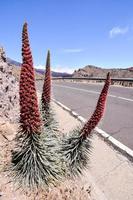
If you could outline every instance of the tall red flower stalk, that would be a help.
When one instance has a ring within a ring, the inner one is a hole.
[[[106,100],[107,96],[110,83],[111,82],[110,77],[110,73],[108,73],[107,76],[104,86],[99,97],[96,108],[93,114],[86,124],[84,126],[82,130],[81,131],[82,135],[86,137],[91,133],[91,132],[97,125],[101,119],[103,115],[105,107]]]
[[[42,99],[42,105],[43,109],[45,109],[49,106],[51,99],[51,76],[50,61],[50,51],[48,50],[46,62],[46,68],[44,82],[43,86]]]
[[[51,140],[47,140],[42,137],[42,132],[47,132],[42,125],[41,127],[41,122],[38,105],[35,84],[33,64],[28,37],[27,28],[27,23],[25,23],[23,27],[22,38],[22,53],[23,61],[21,70],[20,81],[20,129],[17,134],[15,140],[16,144],[12,152],[11,168],[11,172],[15,183],[17,183],[20,188],[27,187],[31,189],[41,188],[49,185],[54,184],[61,179],[62,172],[62,168],[60,166],[60,160],[58,155],[55,151],[51,147]]]
[[[92,131],[97,125],[101,119],[103,115],[105,107],[106,100],[110,83],[110,75],[108,72],[107,77],[105,83],[98,100],[96,108],[90,119],[88,121],[83,127],[81,130],[79,127],[78,127],[71,132],[65,139],[63,138],[62,144],[61,151],[64,156],[64,159],[66,163],[68,170],[68,175],[76,176],[82,174],[84,168],[85,170],[88,165],[89,157],[91,150],[91,141]]]
[[[50,131],[46,131],[45,136],[48,137],[52,137],[52,142],[54,137],[55,138],[57,143],[58,122],[56,120],[54,111],[51,104],[51,74],[50,55],[50,51],[48,50],[47,54],[46,63],[45,76],[44,80],[42,93],[41,100],[41,109],[42,119],[44,123],[44,126],[51,130]]]
[[[20,78],[19,95],[20,93],[20,120],[21,126],[24,131],[32,132],[38,132],[39,129],[41,125],[41,121],[39,111],[37,97],[35,85],[35,78],[33,65],[32,56],[30,48],[29,40],[28,38],[27,23],[25,23],[23,27],[22,36],[22,64]]]

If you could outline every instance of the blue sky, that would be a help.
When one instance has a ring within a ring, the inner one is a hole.
[[[51,49],[51,60],[53,69],[57,71],[66,71],[70,72],[74,70],[89,64],[107,68],[114,67],[128,67],[133,66],[133,0],[5,0],[0,2],[0,25],[1,29],[0,34],[0,45],[4,46],[7,56],[18,61],[21,61],[21,38],[22,26],[25,21],[28,22],[30,41],[32,51],[34,60],[34,65],[40,68],[44,68],[47,50]]]

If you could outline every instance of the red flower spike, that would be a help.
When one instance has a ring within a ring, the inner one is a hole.
[[[107,96],[109,87],[110,85],[111,80],[110,79],[110,73],[108,73],[107,76],[104,86],[99,97],[96,108],[93,114],[87,123],[86,123],[81,131],[82,135],[86,137],[91,133],[91,132],[97,125],[101,119],[103,115],[105,107],[106,101]]]
[[[50,102],[51,100],[51,77],[50,62],[50,51],[48,50],[46,63],[46,67],[45,76],[44,83],[43,87],[42,100],[43,107],[47,106]]]
[[[27,23],[25,23],[23,27],[22,36],[22,64],[20,78],[19,94],[20,96],[20,120],[21,126],[25,132],[26,131],[27,131],[31,133],[36,132],[38,132],[41,126],[41,122],[39,110],[38,105],[36,90],[35,85],[35,77],[33,65],[32,56],[30,48],[29,40],[28,38]]]

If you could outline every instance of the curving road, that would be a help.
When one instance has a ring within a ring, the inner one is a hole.
[[[123,87],[111,86],[109,92],[106,109],[104,116],[104,117],[98,126],[100,128],[130,148],[133,149],[133,88],[127,88]],[[87,83],[89,84],[80,83],[58,82],[53,82],[53,94],[54,98],[70,108],[76,112],[80,115],[88,119],[91,115],[95,108],[96,104],[98,98],[103,85],[101,84],[93,84]],[[41,90],[42,86],[42,81],[38,81],[38,89]]]

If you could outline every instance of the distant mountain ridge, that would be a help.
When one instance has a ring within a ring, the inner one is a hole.
[[[58,72],[52,71],[52,76],[55,77],[72,77],[72,74],[67,73],[63,72]],[[41,69],[35,69],[36,71],[37,72],[43,75],[45,72],[45,70]]]
[[[58,72],[52,71],[52,76],[55,77],[72,77],[72,74],[71,74],[64,72]],[[6,59],[7,63],[8,63],[15,66],[16,67],[20,67],[21,65],[21,63],[14,60],[8,57]],[[46,70],[41,69],[37,69],[36,67],[35,71],[39,74],[44,75],[45,71]]]
[[[133,78],[133,67],[123,68],[110,68],[110,69],[98,67],[93,65],[88,65],[84,67],[74,71],[74,73],[72,74],[60,72],[56,72],[52,71],[52,76],[55,77],[106,77],[107,72],[110,72],[112,78]],[[6,59],[8,63],[15,66],[15,70],[17,70],[17,68],[21,66],[21,63],[16,61],[12,59],[7,57]],[[39,77],[39,74],[41,79],[45,72],[45,70],[41,69],[40,69],[35,69],[36,73],[37,73],[37,77]]]
[[[21,65],[21,63],[12,59],[8,57],[6,59],[7,63],[12,64],[10,65],[14,65],[20,67]]]
[[[73,76],[74,77],[106,77],[107,72],[110,72],[111,73],[111,77],[114,78],[133,78],[133,67],[126,68],[124,69],[120,68],[104,69],[96,66],[90,65],[88,65],[84,67],[74,71]]]

